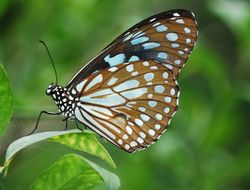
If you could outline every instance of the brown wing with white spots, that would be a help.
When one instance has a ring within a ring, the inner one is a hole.
[[[177,9],[161,13],[148,18],[144,20],[132,27],[117,38],[110,44],[97,56],[86,65],[71,81],[68,86],[70,86],[81,81],[92,73],[98,70],[102,70],[106,68],[115,66],[127,62],[140,61],[155,60],[161,63],[173,71],[173,72],[177,79],[180,70],[187,60],[196,42],[198,33],[197,28],[197,23],[193,15],[190,11]]]
[[[147,147],[160,138],[161,134],[165,131],[178,107],[178,103],[179,89],[175,77],[171,71],[160,63],[151,60],[149,61],[143,61],[121,64],[91,75],[77,85],[74,89],[80,95],[79,102],[75,111],[76,118],[104,138],[128,152],[133,152]]]

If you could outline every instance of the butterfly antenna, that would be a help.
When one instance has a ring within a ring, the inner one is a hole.
[[[38,41],[43,44],[46,50],[49,57],[54,70],[56,79],[56,86],[58,83],[58,77],[54,62],[53,61],[52,57],[47,46],[45,42],[41,40]]]

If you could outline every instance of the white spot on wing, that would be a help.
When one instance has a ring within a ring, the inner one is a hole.
[[[126,66],[126,69],[128,72],[132,72],[134,70],[134,66],[135,65],[131,64]]]
[[[96,76],[87,86],[84,90],[85,92],[97,84],[102,82],[103,81],[103,77],[102,74],[100,74]]]
[[[125,140],[128,139],[128,135],[126,134],[124,134],[122,138]]]
[[[150,119],[150,117],[148,115],[142,114],[140,116],[143,121],[149,121]]]
[[[131,143],[130,141],[130,146],[133,147],[137,146],[138,145],[137,142],[133,141]]]
[[[175,64],[179,65],[181,62],[181,60],[175,60]]]
[[[150,69],[155,70],[159,68],[156,66],[151,66]]]
[[[155,129],[160,130],[161,126],[160,124],[155,124]]]
[[[188,34],[192,32],[191,31],[188,27],[185,27],[184,30],[184,32]]]
[[[144,73],[144,78],[146,81],[150,81],[153,80],[154,76],[154,73],[146,73],[145,75]]]
[[[123,41],[124,42],[130,40],[133,34],[130,34],[130,35],[126,37]]]
[[[170,93],[173,97],[175,94],[175,89],[173,88],[171,88]]]
[[[169,107],[165,107],[164,110],[165,113],[169,113],[170,112],[170,108]]]
[[[180,44],[176,43],[172,43],[171,46],[171,47],[176,48],[180,47]]]
[[[157,113],[155,116],[156,119],[158,120],[162,120],[163,116],[162,114]]]
[[[157,26],[161,24],[162,23],[158,22],[156,24],[155,22],[152,26],[154,27]]]
[[[149,101],[148,104],[150,107],[156,107],[157,103],[156,101]]]
[[[144,32],[140,31],[139,31],[135,33],[134,32],[133,37],[137,37]]]
[[[144,32],[138,32],[138,34],[134,34],[133,38],[134,37],[137,38],[144,35],[146,33]]]
[[[183,56],[184,52],[179,50],[178,52],[181,56],[182,54]]]
[[[118,142],[118,144],[122,145],[123,144],[123,140],[119,139]]]
[[[137,71],[133,72],[131,74],[132,76],[136,76],[140,73]]]
[[[187,38],[186,41],[187,45],[189,43],[191,43],[191,39],[189,38]]]
[[[178,19],[174,22],[181,24],[184,24],[185,23],[183,19]]]
[[[163,65],[171,70],[173,69],[173,66],[169,64],[163,64]]]
[[[170,103],[171,101],[171,97],[166,97],[164,98],[165,102]]]
[[[135,61],[139,61],[141,59],[137,56],[133,56],[135,55],[131,56],[129,60],[128,61],[130,62]]]
[[[80,83],[76,86],[77,91],[80,92],[81,92],[84,85],[86,84],[87,80],[86,78],[85,80]]]
[[[151,18],[149,22],[152,22],[156,20],[156,18],[152,18],[152,20]]]
[[[108,106],[114,106],[122,104],[126,102],[126,100],[118,94],[114,92],[110,89],[104,89],[93,93],[86,96],[82,96],[80,99],[83,103],[85,102],[99,105]]]
[[[157,56],[158,58],[163,59],[167,59],[168,56],[167,53],[163,52],[159,52]]]
[[[142,45],[144,48],[145,49],[152,49],[160,46],[160,43],[152,42],[148,42],[150,43],[146,43]]]
[[[110,86],[116,83],[118,79],[119,78],[113,77],[112,77],[107,84],[109,86]]]
[[[139,132],[139,134],[144,140],[146,138],[146,134],[143,132]]]
[[[139,38],[137,38],[132,40],[131,43],[132,45],[136,45],[147,41],[150,39],[147,37],[143,36]]]
[[[155,131],[153,129],[149,129],[149,131],[148,132],[150,136],[154,136],[155,135]]]
[[[139,119],[135,119],[135,122],[138,126],[142,127],[143,125],[143,121]]]
[[[132,127],[126,126],[126,130],[130,136],[133,132],[134,131],[130,128]]]
[[[162,75],[163,78],[166,79],[168,78],[168,72],[164,72]]]
[[[158,85],[154,87],[155,92],[158,93],[163,93],[165,89],[163,85]]]
[[[141,145],[144,141],[141,137],[138,137],[137,140]]]
[[[170,41],[176,41],[178,39],[178,35],[175,33],[167,33],[166,36],[167,40]]]
[[[126,151],[127,150],[131,147],[127,144],[125,146]]]
[[[126,90],[133,88],[134,88],[138,87],[140,83],[138,82],[140,81],[134,80],[128,80],[112,88],[117,92],[118,92]]]
[[[112,67],[108,69],[110,72],[114,72],[119,69],[116,67]]]
[[[138,108],[141,112],[145,112],[146,110],[146,108],[144,107],[140,107]]]
[[[110,67],[112,67],[122,63],[125,61],[125,54],[121,53],[122,54],[115,55],[114,57],[110,57],[110,55],[108,55],[104,58],[105,62],[109,63]]]
[[[128,99],[133,99],[138,98],[142,96],[146,93],[147,93],[147,88],[138,88],[140,89],[135,89],[127,91],[121,93],[121,95]]]
[[[157,32],[162,32],[167,31],[168,28],[166,26],[162,25],[156,27]]]
[[[149,62],[145,61],[143,63],[144,66],[149,66]]]
[[[154,94],[148,94],[148,98],[151,99],[152,99],[153,95]]]

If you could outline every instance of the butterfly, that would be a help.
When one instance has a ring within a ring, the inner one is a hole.
[[[187,10],[176,9],[164,12],[150,17],[138,23],[123,33],[113,41],[96,56],[85,65],[73,78],[65,88],[57,84],[51,84],[46,91],[46,94],[52,97],[59,109],[57,113],[42,111],[39,116],[39,120],[42,113],[57,115],[62,115],[66,121],[72,119],[85,125],[105,139],[122,149],[128,152],[133,152],[144,149],[156,142],[167,129],[172,118],[177,111],[180,91],[178,86],[177,79],[181,69],[187,60],[196,42],[198,33],[196,20],[193,13]]]

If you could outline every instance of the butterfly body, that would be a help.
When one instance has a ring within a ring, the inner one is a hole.
[[[92,130],[115,145],[128,152],[132,152],[144,149],[158,140],[168,127],[171,120],[178,108],[180,91],[178,86],[177,79],[181,69],[187,60],[194,46],[197,39],[197,24],[192,13],[186,10],[171,10],[148,18],[137,24],[126,31],[117,38],[110,44],[99,54],[84,66],[73,78],[65,88],[57,85],[50,85],[47,90],[47,95],[51,95],[59,109],[59,114],[63,115],[66,119],[75,119],[84,124]]]
[[[60,85],[56,85],[50,84],[52,85],[49,85],[46,91],[46,95],[51,96],[58,107],[59,111],[58,113],[62,115],[65,119],[74,119],[75,117],[74,111],[79,100],[79,99],[72,94],[66,87],[58,86]]]

